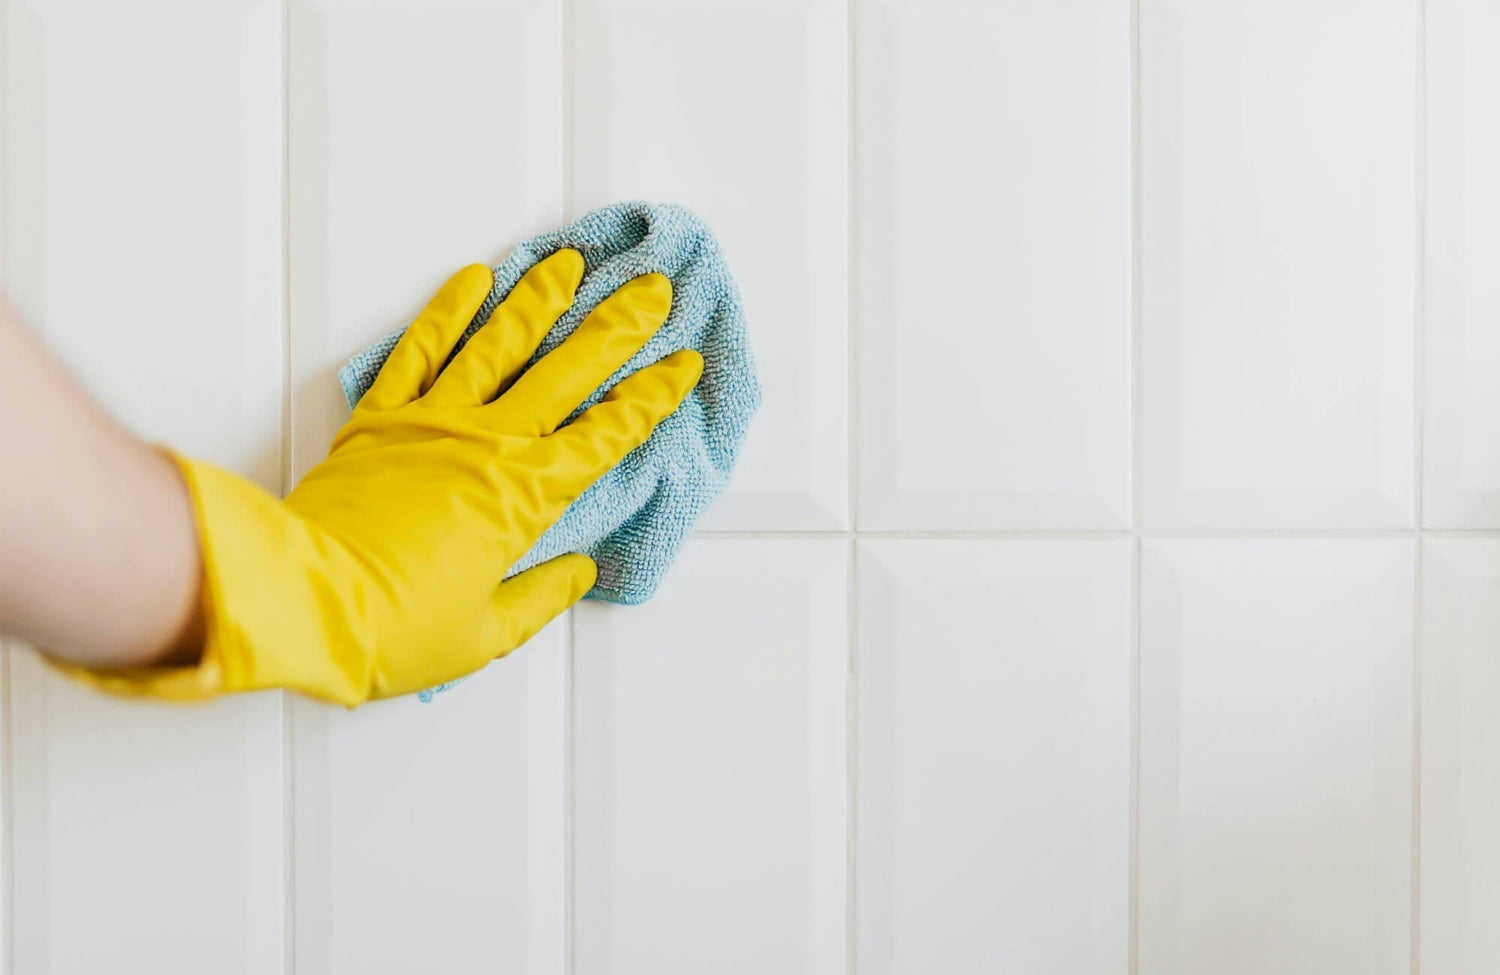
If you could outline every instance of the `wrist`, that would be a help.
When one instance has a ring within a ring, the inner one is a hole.
[[[100,449],[117,454],[106,466],[120,474],[112,490],[118,494],[107,556],[132,578],[129,605],[119,607],[115,615],[119,622],[113,641],[76,661],[103,669],[190,665],[197,660],[203,640],[202,591],[202,564],[199,541],[188,488],[177,465],[170,454],[114,429],[105,436],[112,442]]]
[[[148,539],[158,540],[158,549],[150,555],[159,595],[149,637],[144,642],[147,666],[187,666],[197,662],[201,654],[205,629],[203,606],[203,571],[201,545],[187,484],[177,462],[166,452],[137,442],[151,498],[146,509],[154,514],[157,521],[147,530]]]

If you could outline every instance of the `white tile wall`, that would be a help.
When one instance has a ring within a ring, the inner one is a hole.
[[[105,700],[54,679],[25,648],[0,651],[0,973],[504,971],[537,975],[795,971],[815,975],[1017,971],[1062,975],[1473,975],[1498,968],[1500,727],[1493,718],[1500,606],[1500,293],[1487,270],[1500,256],[1500,0],[173,0],[0,0],[0,264],[10,296],[106,404],[136,428],[283,489],[318,459],[346,413],[333,374],[350,352],[413,314],[449,272],[604,201],[641,196],[689,203],[716,225],[745,291],[767,396],[735,484],[656,600],[641,608],[587,606],[433,705],[397,700],[350,713],[267,694],[178,711]]]

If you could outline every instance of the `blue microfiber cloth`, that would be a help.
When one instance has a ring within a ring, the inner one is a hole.
[[[646,346],[579,408],[592,405],[623,377],[681,348],[695,348],[704,356],[703,378],[681,406],[657,427],[651,437],[577,499],[511,570],[513,574],[567,552],[586,552],[598,564],[598,579],[588,598],[635,605],[649,598],[674,560],[694,522],[725,487],[760,394],[739,294],[714,235],[700,217],[681,206],[626,202],[594,210],[564,228],[539,235],[519,245],[494,271],[494,289],[464,334],[459,346],[478,330],[528,269],[557,250],[573,247],[583,255],[586,270],[574,302],[543,341],[533,361],[559,345],[601,301],[631,279],[652,272],[662,273],[673,282],[672,306],[666,322]],[[354,356],[339,372],[339,381],[352,408],[372,382],[405,328],[393,331]]]

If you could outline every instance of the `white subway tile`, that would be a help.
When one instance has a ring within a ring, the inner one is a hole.
[[[301,700],[296,713],[296,958],[298,970],[327,973],[504,971],[527,975],[562,975],[565,970],[566,835],[564,737],[568,623],[555,621],[520,649],[425,704],[412,696],[363,706],[354,712]]]
[[[1187,540],[1144,542],[1142,555],[1139,732],[1139,970],[1157,975],[1302,975],[1407,973],[1411,959],[1415,543],[1408,540]]]
[[[774,972],[837,973],[844,972],[846,844],[845,678],[847,665],[847,545],[841,541],[716,540],[691,542],[660,594],[637,608],[586,604],[575,612],[575,970],[581,975],[671,972],[763,973]]]
[[[865,975],[998,971],[1123,975],[1128,971],[1128,875],[1130,855],[1131,603],[1132,544],[1126,541],[882,541],[861,541],[858,546],[857,939],[860,970]]]
[[[1144,513],[1147,526],[1232,529],[1402,527],[1414,525],[1414,184],[1415,0],[1143,0],[1140,12],[1141,372]]]
[[[1121,528],[1130,524],[1130,4],[1090,0],[1043,4],[1006,0],[960,4],[889,0],[862,0],[857,7],[856,225],[859,464],[859,527],[866,529],[972,529]]]

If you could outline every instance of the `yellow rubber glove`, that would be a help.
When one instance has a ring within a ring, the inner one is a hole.
[[[203,550],[206,639],[199,665],[99,674],[60,664],[71,675],[111,692],[181,700],[201,699],[227,692],[283,687],[345,705],[414,692],[468,674],[517,647],[592,588],[596,566],[583,554],[564,555],[501,582],[509,568],[583,491],[644,440],[697,383],[703,363],[696,351],[682,350],[628,377],[572,423],[559,425],[642,346],[666,319],[671,303],[671,283],[657,273],[632,280],[604,301],[562,345],[522,372],[544,335],[571,304],[585,266],[577,251],[563,250],[534,266],[446,368],[452,349],[493,286],[490,270],[477,264],[455,274],[406,333],[322,460],[283,502],[243,478],[197,461],[177,458],[190,489]]]

